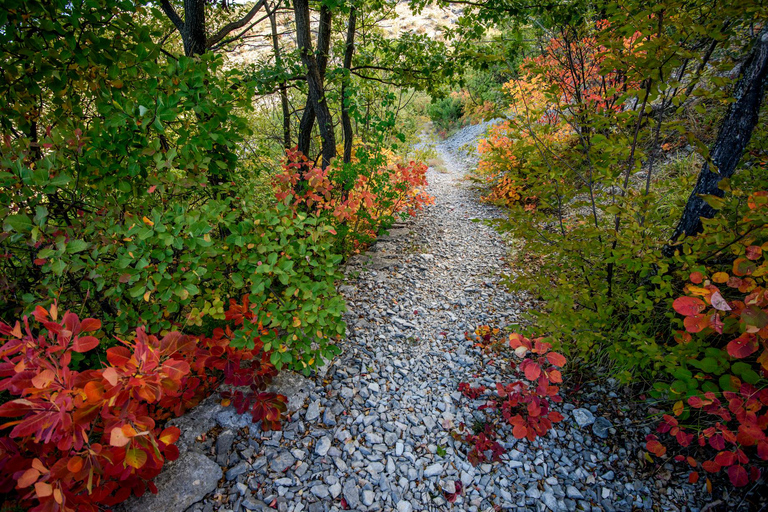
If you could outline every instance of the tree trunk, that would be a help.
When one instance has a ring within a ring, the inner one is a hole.
[[[677,241],[678,237],[695,235],[702,230],[701,218],[712,218],[716,211],[702,199],[701,195],[712,195],[723,197],[724,192],[718,188],[719,181],[732,176],[757,124],[761,103],[763,99],[768,75],[768,28],[762,30],[755,41],[754,46],[742,68],[742,73],[734,88],[734,101],[729,107],[719,129],[717,137],[711,151],[711,160],[716,169],[712,170],[707,161],[703,165],[696,184],[689,198],[679,223],[671,237],[671,242]],[[664,248],[664,254],[672,254],[674,249],[669,245]]]
[[[287,149],[291,148],[291,126],[290,111],[287,92],[287,85],[285,81],[282,81],[279,86],[283,118],[283,146]],[[276,13],[273,9],[269,16],[273,46],[275,55],[275,63],[277,68],[282,68],[282,57],[278,39]]]
[[[181,33],[186,56],[200,55],[206,52],[207,48],[206,42],[205,19],[205,0],[184,0],[184,27]]]
[[[330,48],[332,21],[332,14],[329,8],[321,3],[320,18],[318,30],[317,44],[318,48],[316,59],[321,81],[323,81],[325,76]],[[316,118],[316,114],[312,100],[311,95],[307,98],[305,108],[300,123],[298,141],[298,148],[300,152],[309,157],[311,146],[312,132]]]
[[[348,164],[351,160],[352,147],[353,139],[353,131],[349,111],[349,98],[347,98],[347,87],[350,80],[350,72],[354,50],[354,40],[356,27],[356,10],[355,6],[351,6],[350,10],[344,58],[343,65],[345,74],[341,86],[342,109],[341,112],[343,131],[344,146],[343,155],[343,162]]]
[[[332,118],[327,103],[319,63],[322,58],[327,65],[327,51],[321,53],[321,59],[316,58],[312,50],[310,28],[310,21],[308,0],[294,0],[295,19],[297,34],[297,43],[302,61],[307,69],[307,80],[309,88],[309,97],[318,122],[322,140],[322,166],[326,167],[332,158],[336,156],[335,137]],[[324,32],[321,11],[321,20],[319,35]],[[328,15],[330,20],[330,11]]]

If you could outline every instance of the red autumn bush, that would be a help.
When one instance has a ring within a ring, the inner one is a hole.
[[[691,465],[690,482],[699,480],[699,468],[713,475],[725,470],[733,486],[741,487],[758,480],[768,460],[768,292],[768,261],[765,257],[768,222],[768,192],[752,193],[741,208],[737,226],[728,225],[726,220],[708,221],[709,231],[693,241],[695,254],[723,254],[718,264],[695,265],[683,290],[685,294],[672,302],[673,311],[682,316],[682,328],[676,332],[677,349],[684,355],[668,371],[675,380],[668,384],[658,383],[655,388],[675,401],[670,414],[665,414],[657,430],[661,437],[648,435],[646,449],[659,457],[666,455],[668,447],[662,442],[671,437],[683,451],[674,459]],[[712,251],[711,246],[721,247],[723,228],[744,234],[721,250]]]
[[[433,198],[422,191],[427,185],[426,175],[427,165],[412,161],[406,164],[395,162],[382,162],[388,155],[382,154],[368,162],[354,161],[343,168],[335,168],[333,164],[324,169],[315,166],[303,155],[297,151],[288,150],[283,173],[277,175],[274,184],[277,200],[287,202],[292,208],[312,212],[321,216],[326,216],[333,222],[341,237],[349,234],[355,242],[373,240],[381,227],[386,227],[400,214],[413,215],[424,206],[433,202]]]
[[[152,481],[162,469],[165,460],[174,460],[180,455],[175,443],[181,433],[177,427],[161,428],[158,422],[181,413],[195,405],[222,382],[250,386],[253,392],[239,397],[241,411],[244,403],[252,406],[253,420],[263,420],[263,428],[278,427],[285,397],[262,392],[276,372],[257,338],[253,350],[235,350],[230,347],[231,329],[217,329],[210,339],[171,332],[159,339],[139,328],[133,340],[118,340],[120,345],[107,349],[104,368],[75,371],[70,368],[73,352],[87,352],[99,346],[101,322],[94,318],[79,319],[75,313],[67,312],[60,318],[54,304],[50,309],[37,306],[33,318],[26,317],[12,326],[0,322],[0,390],[13,398],[0,405],[0,417],[10,419],[0,427],[0,493],[16,492],[19,506],[35,511],[94,511],[113,506],[134,494],[141,496],[147,488],[157,493]],[[236,323],[238,315],[231,308],[227,315]]]
[[[489,398],[480,408],[501,412],[501,416],[507,424],[512,425],[512,435],[518,439],[526,438],[531,442],[540,436],[544,436],[552,428],[552,424],[562,421],[563,417],[559,412],[550,410],[550,401],[562,402],[557,384],[562,383],[562,374],[557,368],[566,365],[566,358],[559,353],[551,351],[552,345],[539,339],[530,340],[518,334],[512,334],[509,338],[509,346],[522,361],[518,364],[510,360],[510,370],[517,369],[524,374],[525,380],[518,380],[505,384],[496,382],[496,395]],[[490,450],[492,460],[498,460],[505,450],[497,441],[498,433],[494,422],[487,422],[481,432],[468,433],[458,438],[473,446],[468,455],[469,462],[476,465],[487,460],[485,453]],[[484,385],[473,387],[463,381],[458,388],[468,399],[477,400],[487,389]],[[478,332],[488,344],[492,331],[487,328]]]

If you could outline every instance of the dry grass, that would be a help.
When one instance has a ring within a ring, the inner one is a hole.
[[[432,168],[438,172],[442,174],[447,174],[448,172],[447,168],[445,167],[445,163],[443,159],[439,157],[434,157],[427,160],[427,165]]]

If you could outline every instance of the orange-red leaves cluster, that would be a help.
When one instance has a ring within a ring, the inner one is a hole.
[[[332,181],[333,165],[323,169],[316,167],[302,154],[295,150],[286,150],[288,163],[284,165],[284,171],[276,176],[274,184],[276,199],[287,202],[295,209],[303,209],[319,215],[328,213],[338,224],[345,224],[364,235],[374,237],[381,219],[405,212],[412,215],[426,205],[433,203],[435,199],[422,191],[427,185],[426,174],[427,166],[421,162],[397,163],[388,164],[372,171],[369,175],[358,174],[350,188]]]
[[[107,350],[105,367],[78,372],[70,368],[72,353],[90,350],[99,345],[101,322],[96,319],[80,319],[73,313],[67,311],[59,322],[56,305],[47,310],[38,305],[32,319],[26,317],[12,326],[0,322],[0,389],[14,397],[0,406],[0,417],[9,419],[0,428],[0,492],[7,494],[15,490],[21,508],[35,511],[94,511],[112,507],[134,493],[141,496],[147,488],[156,493],[152,479],[161,471],[165,460],[175,460],[180,454],[175,444],[181,434],[177,427],[158,428],[157,422],[180,414],[196,404],[222,382],[261,390],[252,397],[245,395],[239,400],[252,408],[253,420],[262,420],[262,428],[278,428],[286,397],[261,392],[277,373],[257,338],[254,350],[235,350],[230,347],[231,329],[217,329],[211,338],[187,336],[174,331],[159,338],[137,329],[135,337]]]
[[[691,343],[694,335],[703,338],[709,354],[709,361],[692,361],[699,371],[695,378],[710,385],[707,391],[699,391],[675,403],[671,410],[675,416],[692,417],[697,421],[688,421],[692,426],[683,429],[673,417],[665,415],[658,428],[658,432],[669,434],[684,448],[696,441],[700,447],[708,447],[715,453],[700,463],[690,457],[677,456],[675,460],[686,460],[696,470],[699,466],[708,473],[717,473],[726,468],[731,484],[740,487],[759,479],[761,461],[768,461],[768,391],[762,384],[768,376],[768,290],[765,286],[768,264],[764,258],[768,244],[759,245],[754,238],[746,238],[731,246],[735,259],[726,268],[699,270],[689,273],[689,283],[683,288],[686,295],[673,300],[673,310],[683,316],[684,331],[678,331],[676,339],[682,343]],[[768,203],[768,192],[758,192],[749,196],[747,218],[756,225],[766,226],[765,208]],[[654,436],[646,445],[648,451],[660,456],[659,442]],[[713,355],[721,354],[721,363],[714,363]],[[698,472],[691,473],[692,482],[698,480]],[[712,383],[717,383],[720,391],[714,393]]]
[[[563,420],[563,415],[550,409],[550,401],[560,402],[559,387],[553,384],[562,383],[562,375],[555,367],[562,367],[567,363],[566,358],[557,352],[551,352],[552,345],[540,338],[532,340],[518,334],[512,334],[509,338],[509,345],[513,350],[515,355],[523,359],[517,367],[524,375],[525,380],[517,380],[506,384],[496,383],[496,396],[490,398],[480,409],[500,410],[502,418],[512,427],[512,434],[519,439],[526,438],[533,442],[538,436],[544,436],[552,428],[552,424]],[[462,439],[473,445],[468,457],[474,465],[486,460],[483,448],[488,440],[493,441],[497,435],[494,425],[489,422],[482,436],[468,434]],[[487,389],[483,386],[471,387],[467,382],[461,382],[458,390],[471,399],[478,399]],[[492,332],[488,327],[487,332]]]

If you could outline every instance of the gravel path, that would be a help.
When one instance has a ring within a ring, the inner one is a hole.
[[[322,374],[304,384],[307,405],[294,412],[282,432],[263,432],[248,428],[248,420],[224,410],[217,417],[219,426],[199,448],[217,461],[224,474],[215,491],[188,509],[194,512],[220,510],[332,511],[349,509],[365,511],[460,510],[619,510],[650,509],[679,510],[692,490],[680,488],[659,499],[658,485],[639,480],[638,444],[621,439],[619,420],[602,418],[598,405],[566,404],[561,409],[566,419],[546,437],[533,444],[510,437],[502,462],[473,467],[466,460],[467,447],[453,439],[450,432],[462,423],[469,425],[485,416],[456,390],[462,380],[493,385],[497,378],[495,367],[464,336],[480,325],[502,326],[515,322],[526,303],[497,284],[505,271],[505,244],[491,228],[472,220],[500,216],[499,210],[479,202],[477,194],[462,177],[472,159],[459,149],[483,131],[481,127],[471,127],[436,146],[448,172],[429,171],[429,190],[436,204],[406,224],[397,225],[366,254],[352,259],[348,267],[350,281],[341,288],[348,301],[349,336],[342,346],[343,352]],[[592,404],[600,404],[607,394],[612,401],[617,395],[597,388]],[[459,487],[464,489],[453,504],[446,499]]]

